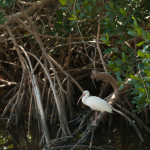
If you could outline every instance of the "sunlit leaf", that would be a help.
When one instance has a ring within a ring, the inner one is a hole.
[[[150,103],[150,100],[146,98],[147,99],[145,99],[147,103]]]
[[[141,51],[140,50],[136,53],[141,57],[145,57],[145,54]]]
[[[107,41],[109,41],[109,36],[106,32]]]
[[[136,43],[136,46],[140,46],[144,44],[145,42],[146,41],[142,41],[143,42],[139,42],[137,45]]]
[[[146,56],[146,58],[150,59],[150,54],[147,53]]]
[[[144,92],[145,93],[146,92],[144,88],[142,87],[140,87],[137,89],[141,92],[143,92],[139,94],[142,94],[140,95],[138,96],[142,97],[143,95]]]
[[[142,30],[138,27],[137,29],[136,27],[136,30],[139,36],[143,35],[142,34]]]
[[[137,28],[138,26],[137,22],[134,18],[134,27]]]
[[[143,50],[144,51],[146,51],[148,49],[149,45],[146,45]]]
[[[70,18],[67,19],[71,20],[77,20],[77,16],[73,14],[72,14]]]
[[[59,1],[61,4],[63,6],[67,4],[66,0],[59,0]]]
[[[135,80],[139,80],[139,78],[137,76],[133,75],[130,76],[130,77]]]

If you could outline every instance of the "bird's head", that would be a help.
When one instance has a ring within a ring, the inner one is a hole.
[[[85,90],[79,99],[77,103],[77,105],[78,105],[80,101],[82,98],[82,97],[87,96],[87,98],[90,94],[88,90]]]

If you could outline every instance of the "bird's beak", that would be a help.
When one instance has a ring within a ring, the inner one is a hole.
[[[80,101],[85,94],[82,94],[77,103],[77,105],[78,105]]]

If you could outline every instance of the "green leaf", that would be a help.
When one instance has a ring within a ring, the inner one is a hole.
[[[110,48],[107,49],[106,48],[103,52],[103,54],[107,54],[112,52],[114,50]]]
[[[124,9],[120,8],[120,10],[119,10],[122,15],[125,16],[127,15],[126,11]]]
[[[76,19],[71,17],[69,18],[67,19],[69,20],[76,20]]]
[[[150,36],[148,32],[144,30],[140,31],[142,32],[142,37],[146,40],[144,41],[148,41],[149,43],[150,37]]]
[[[136,27],[136,30],[139,36],[143,35],[142,34],[142,30],[138,27],[137,29]]]
[[[107,33],[106,32],[107,41],[109,41],[109,37]]]
[[[136,53],[141,57],[145,57],[145,54],[141,51],[140,50]]]
[[[105,37],[101,37],[100,40],[102,40],[106,45],[107,41]]]
[[[146,79],[149,83],[150,81],[150,77],[149,79],[150,75],[150,71],[148,70],[144,70],[144,74],[145,72],[147,77],[145,77],[145,81]]]
[[[108,47],[110,43],[108,34],[106,33],[107,40],[105,37],[101,37],[100,40],[102,40]]]
[[[146,102],[149,103],[150,103],[150,100],[146,98]]]
[[[76,24],[76,20],[72,20],[70,24],[72,26],[74,26]]]
[[[72,14],[70,18],[67,19],[71,20],[77,20],[77,16],[73,14]]]
[[[145,81],[148,81],[150,83],[150,76],[145,77]],[[150,85],[146,85],[147,87],[150,86]],[[150,87],[149,87],[150,88]]]
[[[79,19],[80,18],[86,17],[85,16],[85,14],[84,13],[80,13]]]
[[[120,52],[119,51],[119,50],[116,46],[114,49],[113,47],[113,52],[116,53]]]
[[[125,86],[123,83],[119,88],[119,90],[122,90]]]
[[[133,75],[130,76],[130,77],[135,80],[139,80],[139,78],[137,76]]]
[[[146,85],[149,89],[150,87],[150,83],[147,82]]]
[[[140,46],[144,44],[145,42],[146,41],[142,41],[137,44],[136,45],[136,46]]]
[[[138,28],[138,25],[136,20],[134,18],[134,27],[135,29]]]
[[[127,32],[129,33],[128,34],[132,36],[138,36],[138,35],[135,31],[131,30]]]
[[[112,9],[108,3],[104,3],[104,5],[107,10],[111,10]]]
[[[126,61],[125,53],[123,51],[122,56],[122,60],[121,58],[122,62],[124,62]]]
[[[146,54],[146,58],[150,59],[150,54]]]
[[[120,76],[117,76],[117,80],[120,82],[122,82],[122,80]]]
[[[120,71],[120,68],[116,67],[114,68],[113,69],[114,72]]]
[[[144,51],[146,51],[148,49],[149,45],[146,45],[143,50]]]
[[[59,0],[59,1],[61,4],[63,6],[67,4],[66,0]]]
[[[145,95],[141,94],[144,93],[146,92],[144,88],[143,87],[140,87],[137,89],[141,92],[143,92],[139,94],[141,95],[138,95],[141,97]]]

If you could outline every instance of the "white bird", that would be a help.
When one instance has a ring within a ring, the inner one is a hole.
[[[98,97],[94,96],[90,96],[90,95],[89,91],[85,90],[82,95],[79,99],[77,103],[78,106],[79,102],[81,99],[82,97],[82,102],[86,105],[90,107],[91,109],[96,111],[95,120],[94,122],[96,123],[97,117],[97,111],[106,112],[104,111],[111,113],[112,113],[113,107],[104,100]]]

